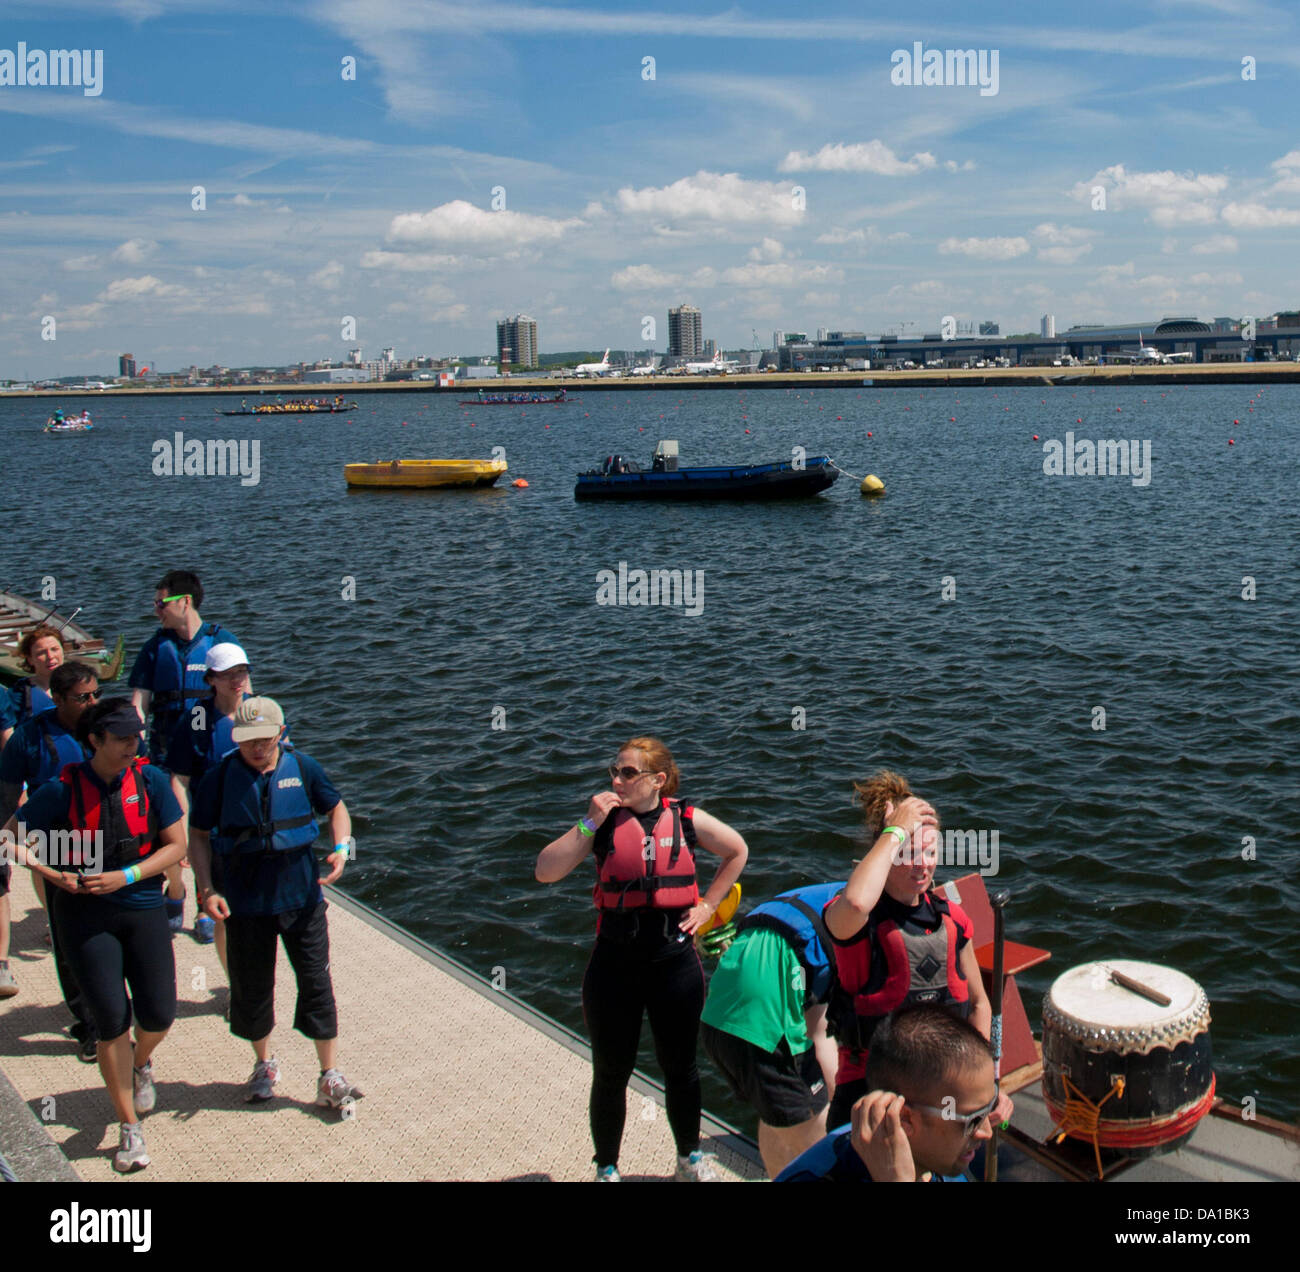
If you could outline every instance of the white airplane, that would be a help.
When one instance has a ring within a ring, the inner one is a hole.
[[[653,363],[642,366],[633,367],[630,373],[633,376],[642,376],[653,375],[657,369],[657,363]]]
[[[599,376],[609,373],[612,369],[609,360],[609,349],[607,348],[600,363],[589,363],[579,364],[574,370],[574,376],[592,375]]]
[[[717,373],[724,374],[738,367],[738,362],[734,360],[723,360],[720,349],[711,360],[703,362],[688,362],[685,367],[686,373],[694,375]]]

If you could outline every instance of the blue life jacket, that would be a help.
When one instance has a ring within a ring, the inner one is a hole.
[[[835,968],[830,937],[825,928],[822,912],[827,903],[847,886],[841,882],[808,886],[788,892],[758,906],[741,920],[737,927],[742,932],[750,928],[760,928],[774,931],[786,939],[794,950],[805,973],[805,1008],[828,1001],[835,981]]]
[[[275,769],[259,796],[259,780],[263,775],[252,771],[235,752],[224,757],[218,764],[218,817],[211,833],[211,851],[224,856],[290,852],[309,848],[320,832],[304,785],[301,767],[292,749],[283,746]]]
[[[159,642],[155,664],[150,708],[153,715],[155,735],[165,744],[179,718],[194,702],[212,698],[214,692],[205,680],[207,652],[217,640],[218,624],[204,623],[184,651],[173,633],[164,636]]]
[[[70,733],[55,734],[51,726],[57,723],[56,708],[51,708],[35,716],[36,725],[40,732],[40,739],[43,744],[40,766],[35,776],[28,783],[29,789],[34,791],[38,785],[59,776],[67,765],[80,763],[90,757],[79,741]]]
[[[53,699],[47,692],[36,685],[32,678],[28,677],[18,681],[13,687],[11,694],[15,701],[16,724],[20,724],[55,706]]]

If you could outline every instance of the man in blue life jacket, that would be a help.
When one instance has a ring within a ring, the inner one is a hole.
[[[990,1118],[998,1104],[999,1092],[990,1045],[971,1024],[934,1005],[903,1008],[885,1019],[874,1032],[867,1064],[868,1094],[853,1104],[851,1124],[837,1129],[788,1165],[777,1177],[775,1182],[896,1182],[961,1181],[981,1142],[992,1139]]]
[[[232,735],[238,749],[212,767],[193,791],[188,849],[203,903],[209,916],[226,920],[231,999],[230,1032],[251,1042],[257,1060],[245,1094],[249,1103],[271,1099],[281,1064],[271,1053],[270,1037],[274,1024],[274,984],[278,942],[283,941],[297,978],[298,996],[294,1027],[314,1042],[321,1067],[315,1103],[335,1109],[363,1094],[337,1068],[337,1011],[329,970],[329,938],[321,884],[334,884],[355,849],[348,811],[319,764],[283,743],[283,712],[272,699],[253,696],[239,706]],[[333,849],[327,857],[330,873],[319,879],[312,845],[319,832],[314,813],[327,815]]]
[[[722,1072],[736,1096],[750,1104],[758,1114],[758,1144],[769,1178],[825,1135],[827,1107],[836,1069],[838,1050],[826,1031],[826,1005],[835,979],[831,944],[822,919],[822,908],[846,886],[842,882],[797,888],[755,908],[739,924],[740,931],[711,977],[701,1021],[701,1038],[706,1052]]]
[[[206,652],[215,644],[225,642],[238,644],[237,638],[218,624],[204,622],[199,611],[205,594],[197,574],[174,569],[163,576],[155,591],[154,605],[161,627],[142,647],[129,676],[133,705],[149,723],[148,753],[151,763],[165,768],[166,751],[174,728],[195,702],[210,699],[212,691],[204,680]],[[182,868],[179,864],[167,870],[166,911],[172,932],[182,930],[185,895]]]
[[[75,661],[60,665],[51,673],[50,690],[54,706],[38,713],[17,726],[0,756],[0,826],[18,810],[26,788],[28,792],[59,776],[64,766],[89,758],[75,734],[77,722],[100,694],[96,672],[89,664]],[[77,1042],[79,1058],[89,1063],[97,1059],[94,1024],[51,924],[56,970],[67,1005],[76,1019],[69,1032]],[[10,916],[7,868],[0,868],[0,962],[0,998],[14,996],[18,989],[8,964]],[[39,875],[33,875],[39,900],[46,904]]]

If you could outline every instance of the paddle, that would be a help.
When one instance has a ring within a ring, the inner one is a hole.
[[[991,991],[992,1017],[990,1035],[990,1045],[994,1055],[995,1081],[1000,1084],[1000,1068],[1002,1049],[1003,975],[1004,959],[1004,909],[1009,899],[1009,890],[1002,889],[992,894],[989,898],[994,920],[994,952]],[[997,1152],[999,1136],[999,1126],[994,1122],[992,1129],[992,1136],[985,1147],[985,1182],[997,1182]]]

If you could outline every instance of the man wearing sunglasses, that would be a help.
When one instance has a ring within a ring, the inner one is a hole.
[[[89,664],[73,661],[60,665],[50,674],[50,692],[54,705],[18,725],[0,756],[0,826],[18,809],[25,788],[31,792],[60,775],[65,766],[86,760],[90,756],[74,735],[79,719],[101,695],[95,671]],[[96,1061],[96,1030],[70,967],[63,956],[57,933],[51,925],[56,971],[68,1006],[76,1020],[70,1031],[78,1046],[79,1058],[89,1063]],[[0,882],[0,997],[11,996],[18,990],[7,964],[9,939],[9,903],[6,878]],[[45,901],[39,874],[32,874],[42,905]],[[7,867],[0,866],[0,873],[7,873]]]
[[[853,1105],[851,1125],[839,1128],[785,1167],[775,1182],[894,1182],[961,1181],[980,1145],[992,1138],[990,1119],[1000,1100],[990,1045],[974,1027],[940,1007],[925,1005],[899,1010],[877,1026],[867,1062],[867,1080],[871,1090]]]
[[[149,722],[148,753],[151,762],[165,769],[166,751],[177,724],[187,716],[195,703],[212,697],[212,689],[205,680],[207,652],[218,643],[240,644],[237,638],[217,623],[204,623],[199,612],[205,593],[196,573],[175,569],[164,575],[155,589],[154,609],[162,626],[142,648],[129,675],[133,706]],[[182,931],[185,892],[181,865],[167,870],[166,911],[172,932]]]

